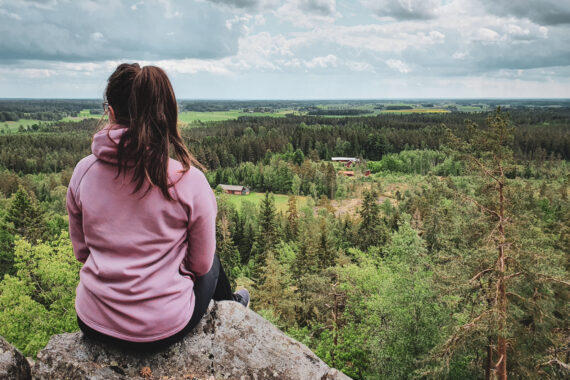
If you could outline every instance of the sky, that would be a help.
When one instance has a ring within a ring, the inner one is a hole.
[[[384,99],[409,98],[570,98],[570,1],[550,0],[179,0],[0,0],[0,98],[102,98],[108,76],[121,62],[137,62],[142,65],[158,65],[167,71],[179,99]]]

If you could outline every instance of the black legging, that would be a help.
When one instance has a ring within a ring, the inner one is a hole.
[[[208,273],[195,279],[194,288],[195,304],[193,313],[191,318],[187,325],[179,332],[167,338],[151,342],[132,342],[109,336],[93,329],[85,324],[78,316],[77,319],[78,324],[84,335],[90,338],[104,342],[124,349],[142,352],[155,351],[163,349],[180,340],[190,332],[199,322],[207,310],[209,304],[211,299],[218,301],[225,300],[232,300],[232,293],[229,281],[222,267],[218,256],[215,255],[212,267]]]

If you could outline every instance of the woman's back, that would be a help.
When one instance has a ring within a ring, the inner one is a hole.
[[[110,125],[95,135],[92,147],[93,154],[85,158],[77,165],[71,180],[68,193],[68,206],[70,217],[70,231],[76,257],[85,263],[80,273],[80,284],[77,290],[76,309],[81,320],[91,327],[110,336],[136,342],[154,341],[170,336],[183,328],[189,321],[194,305],[192,276],[201,276],[210,269],[215,249],[215,229],[216,203],[214,195],[201,171],[193,167],[185,173],[179,161],[169,159],[167,171],[170,183],[175,184],[168,190],[172,200],[167,200],[157,186],[150,187],[148,192],[133,192],[137,184],[132,182],[132,171],[129,167],[117,177],[117,145],[126,129],[118,125]],[[142,186],[148,185],[148,179]]]

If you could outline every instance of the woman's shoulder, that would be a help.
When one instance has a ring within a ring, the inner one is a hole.
[[[77,184],[80,182],[83,177],[89,170],[97,160],[97,156],[96,158],[93,154],[85,157],[79,161],[76,165],[71,178],[70,183]]]
[[[168,171],[169,179],[179,195],[181,195],[179,189],[184,190],[185,195],[190,191],[194,193],[201,191],[212,191],[212,190],[204,173],[198,168],[194,166],[190,166],[189,170],[184,170],[183,165],[178,161],[170,158],[169,162]]]

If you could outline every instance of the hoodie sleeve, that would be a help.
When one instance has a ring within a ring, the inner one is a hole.
[[[75,256],[79,262],[85,263],[90,253],[89,249],[86,244],[83,229],[81,203],[79,200],[79,183],[88,169],[92,165],[88,162],[93,160],[84,159],[77,164],[69,184],[66,197],[66,206],[69,218],[69,232]]]
[[[215,196],[205,176],[199,169],[192,167],[189,172],[185,174],[177,189],[178,194],[189,209],[188,234],[188,242],[189,246],[187,254],[183,262],[183,272],[187,271],[196,276],[201,276],[207,273],[211,268],[216,248],[216,225],[217,205]]]

